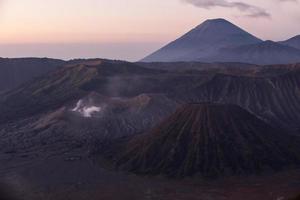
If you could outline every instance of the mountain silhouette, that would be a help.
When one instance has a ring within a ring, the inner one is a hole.
[[[275,64],[287,64],[300,62],[300,37],[298,36],[283,42],[263,41],[254,36],[235,25],[223,19],[213,19],[206,21],[181,37],[162,48],[152,54],[141,60],[143,62],[165,62],[196,61],[212,63],[219,62],[234,62],[254,64],[264,65]]]
[[[300,35],[298,35],[294,37],[285,41],[279,42],[282,44],[292,47],[299,49],[300,49]]]
[[[172,61],[188,61],[201,60],[202,58],[206,58],[210,56],[220,49],[224,47],[231,47],[236,46],[256,43],[261,42],[261,40],[252,35],[226,20],[224,19],[212,19],[204,22],[195,28],[178,39],[174,41],[147,57],[142,60],[144,62],[165,61],[163,62]]]

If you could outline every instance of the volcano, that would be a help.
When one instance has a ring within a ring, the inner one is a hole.
[[[183,61],[188,62],[193,61],[197,61],[209,63],[224,62],[231,62],[255,64],[261,65],[280,64],[287,64],[300,62],[299,39],[299,35],[289,40],[281,42],[263,41],[247,32],[239,27],[224,19],[212,19],[204,22],[178,39],[170,43],[152,54],[141,60],[143,62],[176,62]]]
[[[177,110],[177,111],[148,133],[137,136],[127,141],[125,146],[125,150],[121,150],[116,159],[116,164],[120,169],[129,171],[134,173],[148,175],[164,175],[172,177],[176,177],[193,176],[198,175],[202,177],[216,177],[230,175],[239,175],[258,174],[267,171],[279,170],[287,166],[291,166],[299,163],[299,149],[295,137],[283,133],[267,124],[239,106],[205,103],[201,104],[188,104]]]
[[[261,42],[261,40],[228,21],[224,19],[212,19],[204,22],[195,28],[178,39],[174,41],[157,51],[142,60],[144,62],[165,62],[188,61],[193,61],[205,59],[213,55],[220,49],[226,47],[232,47],[237,46],[257,43]]]

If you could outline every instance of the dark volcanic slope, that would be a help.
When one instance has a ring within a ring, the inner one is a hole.
[[[299,49],[300,49],[300,35],[296,36],[292,38],[285,41],[279,42],[282,44],[292,47]]]
[[[94,61],[85,61],[85,64],[70,64],[44,76],[36,79],[33,81],[23,85],[14,90],[7,93],[0,98],[0,111],[4,114],[0,116],[0,124],[9,121],[51,110],[60,108],[64,104],[75,100],[88,94],[88,93],[97,89],[108,92],[113,96],[117,95],[119,87],[125,87],[125,82],[122,81],[120,77],[125,77],[129,76],[131,81],[136,84],[137,82],[134,77],[146,75],[154,75],[160,71],[156,70],[153,70],[142,68],[127,62],[98,60]],[[124,88],[123,92],[127,92],[128,89]],[[143,93],[142,91],[136,95],[131,95],[134,96]]]
[[[241,62],[259,64],[263,65],[270,64],[276,64],[295,63],[300,62],[300,50],[295,48],[271,41],[265,41],[257,44],[245,45],[234,48],[228,48],[220,50],[219,54],[214,56],[207,60],[211,60],[221,62]]]
[[[230,47],[234,46],[250,44],[261,42],[261,40],[250,34],[240,28],[229,22],[223,19],[214,19],[212,20],[208,20],[204,22],[195,28],[178,39],[174,41],[157,51],[142,60],[144,62],[158,62],[156,61],[165,62],[188,61],[194,61],[209,57],[217,52],[221,48],[230,46]]]
[[[278,125],[293,129],[299,127],[300,117],[299,113],[300,107],[300,73],[299,70],[285,74],[273,77],[253,77],[235,76],[219,74],[215,76],[210,80],[199,86],[197,86],[189,91],[186,91],[186,96],[179,95],[179,98],[189,98],[188,101],[199,102],[214,102],[234,104],[238,105],[250,111],[263,118],[273,125]]]
[[[299,65],[289,65],[258,67],[250,68],[239,67],[235,65],[223,67],[219,64],[213,69],[203,67],[203,70],[171,71],[167,71],[152,69],[148,69],[135,64],[117,61],[98,60],[96,61],[86,61],[81,64],[74,64],[66,66],[34,81],[26,84],[4,95],[0,96],[0,124],[34,115],[56,110],[70,103],[76,104],[76,101],[83,98],[91,92],[95,92],[108,97],[135,97],[141,94],[163,94],[173,101],[181,103],[194,102],[215,102],[239,105],[274,125],[278,125],[293,129],[299,129],[300,114],[300,76]],[[179,64],[184,67],[184,64]]]
[[[4,58],[0,58],[0,92],[9,90],[15,88],[23,83],[31,80],[34,78],[47,73],[48,72],[55,69],[60,66],[65,62],[61,60],[42,58],[20,58],[12,59]]]
[[[9,124],[0,126],[0,152],[12,151],[19,151],[24,148],[31,149],[42,148],[53,145],[58,146],[63,144],[63,148],[74,148],[72,144],[83,144],[91,150],[93,150],[94,145],[103,140],[110,140],[130,135],[142,133],[146,130],[148,130],[175,111],[177,107],[177,104],[162,94],[142,94],[133,98],[114,98],[106,97],[96,93],[90,93],[90,94],[71,104],[65,104],[60,108],[56,110],[28,117],[24,120],[16,120],[13,124]]]
[[[128,170],[135,173],[150,174],[163,174],[171,176],[188,176],[198,174],[202,176],[215,176],[233,174],[240,174],[259,173],[269,169],[276,170],[281,169],[282,167],[299,163],[299,149],[295,140],[291,137],[287,135],[284,136],[275,129],[248,112],[237,106],[229,105],[223,105],[204,103],[206,104],[190,104],[183,107],[147,134],[141,135],[134,138],[126,145],[126,149],[117,160],[117,164],[120,168]]]
[[[181,37],[143,59],[142,62],[172,62],[185,61],[192,62],[190,61],[211,62],[235,62],[257,64],[263,65],[268,64],[287,64],[300,62],[300,36],[297,36],[289,40],[281,42],[263,41],[250,34],[231,23],[223,19],[215,19],[213,20],[208,20],[203,23]]]

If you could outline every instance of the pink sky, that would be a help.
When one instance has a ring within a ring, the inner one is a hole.
[[[4,57],[43,56],[69,59],[76,57],[103,57],[131,60],[137,60],[166,43],[176,38],[208,18],[225,18],[263,39],[282,40],[300,34],[300,4],[293,0],[247,0],[233,1],[219,0],[93,0],[0,0],[0,24],[1,28],[0,41],[0,56]],[[271,17],[246,17],[257,10],[267,12]],[[240,7],[235,6],[237,2],[251,6],[249,10],[244,10]]]

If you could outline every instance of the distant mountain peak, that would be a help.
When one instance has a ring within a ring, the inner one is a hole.
[[[289,40],[291,40],[295,39],[300,40],[300,35],[297,35],[293,37]]]
[[[209,19],[200,24],[199,27],[200,25],[209,24],[221,24],[219,23],[224,24],[228,24],[233,25],[231,22],[225,19],[221,18],[218,18],[214,19]]]
[[[254,36],[227,20],[222,18],[218,18],[216,19],[208,19],[196,27],[179,38],[143,59],[142,62],[188,62],[192,61],[209,62],[233,62],[257,64],[263,65],[266,64],[279,64],[296,63],[300,62],[300,34],[288,40],[281,42],[277,42],[269,40],[264,41]]]
[[[216,53],[219,49],[230,46],[235,46],[251,44],[257,43],[262,41],[239,27],[224,19],[213,19],[207,20],[182,36],[176,40],[170,43],[164,47],[145,58],[141,61],[148,62],[157,62],[155,61],[164,62],[187,61],[193,61],[208,57]]]
[[[285,41],[279,42],[282,44],[292,47],[299,49],[300,49],[300,35],[296,35],[298,36],[295,36]]]
[[[204,24],[208,24],[223,23],[232,24],[232,23],[225,19],[221,18],[217,18],[213,19],[208,19],[199,25]]]
[[[217,18],[219,19],[211,19],[207,20],[195,27],[192,31],[188,32],[188,34],[190,34],[194,31],[198,31],[209,30],[211,31],[218,30],[218,35],[212,35],[216,37],[219,35],[220,36],[227,34],[228,31],[233,32],[240,32],[245,33],[247,32],[241,29],[241,28],[226,20],[221,18]],[[212,33],[208,32],[206,33],[210,34]],[[214,32],[213,34],[215,34]]]
[[[215,18],[213,19],[209,19],[205,21],[207,22],[226,22],[231,23],[229,21],[223,18]]]

